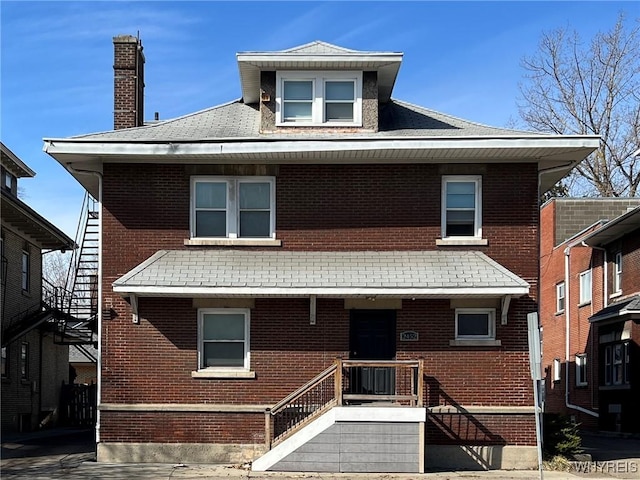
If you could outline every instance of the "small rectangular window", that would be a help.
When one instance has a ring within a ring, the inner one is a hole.
[[[553,360],[553,381],[556,382],[560,382],[561,378],[561,363],[560,359],[557,358]]]
[[[312,80],[285,80],[283,83],[283,94],[282,98],[283,104],[283,118],[285,122],[312,122],[312,111],[314,95],[314,85]]]
[[[495,339],[495,309],[456,309],[455,313],[456,321],[456,339],[473,339],[484,340]]]
[[[20,353],[20,375],[22,380],[28,380],[29,376],[29,343],[22,343]]]
[[[613,293],[617,293],[621,292],[622,288],[622,265],[623,257],[621,252],[617,252],[615,256],[615,260],[614,265],[615,263],[614,274],[614,284]]]
[[[481,220],[481,176],[444,176],[442,186],[442,238],[469,237],[482,237]]]
[[[8,378],[9,365],[8,362],[8,347],[1,347],[1,377],[4,378]]]
[[[21,272],[21,285],[23,291],[30,291],[30,254],[26,251],[22,251]]]
[[[563,312],[565,308],[565,286],[564,282],[562,282],[556,285],[556,312]]]
[[[585,386],[588,384],[587,377],[587,354],[578,354],[575,356],[576,376],[576,386]]]
[[[249,354],[249,309],[200,309],[199,314],[199,369],[233,368],[249,369],[250,365]]]
[[[325,81],[325,122],[353,122],[354,118],[355,92],[355,81]]]
[[[580,284],[579,301],[580,304],[590,303],[592,299],[592,273],[591,269],[586,271],[581,273],[579,279]]]

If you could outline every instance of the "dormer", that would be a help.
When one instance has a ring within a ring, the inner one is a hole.
[[[18,178],[27,177],[34,177],[35,173],[7,147],[2,143],[0,141],[1,153],[1,166],[0,170],[1,184],[1,189],[17,197],[18,193]]]
[[[378,132],[378,106],[389,101],[402,59],[402,53],[392,52],[371,52],[351,50],[319,41],[311,43],[283,51],[269,52],[246,52],[237,54],[244,103],[259,105],[261,116],[261,133],[298,133],[302,130],[325,131],[329,133],[338,129],[342,132]]]

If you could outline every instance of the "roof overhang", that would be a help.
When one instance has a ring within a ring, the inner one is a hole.
[[[528,283],[480,252],[442,252],[438,251],[416,252],[323,252],[273,251],[266,252],[230,251],[183,250],[179,251],[159,251],[113,283],[113,291],[125,297],[211,297],[215,298],[242,297],[287,297],[364,298],[492,298],[527,295],[529,291]]]
[[[41,248],[55,250],[73,250],[76,246],[75,242],[54,225],[44,218],[23,202],[8,192],[2,190],[1,194],[2,198],[2,223],[10,225],[16,230],[27,236],[37,245]]]
[[[236,54],[240,75],[243,101],[248,104],[258,103],[260,96],[260,75],[261,71],[304,70],[337,70],[374,71],[378,72],[378,97],[381,102],[389,101],[402,60],[403,54],[398,52],[365,52],[346,51],[342,52],[322,53],[294,52],[245,52]]]
[[[583,239],[584,243],[592,247],[603,246],[609,244],[627,234],[636,230],[640,229],[640,207],[636,207],[628,212],[610,221],[594,232]]]
[[[147,142],[143,141],[111,141],[74,138],[64,139],[44,139],[44,150],[62,165],[93,195],[98,195],[98,178],[74,170],[102,172],[103,163],[182,163],[291,164],[344,163],[348,164],[387,163],[538,163],[541,191],[547,190],[598,147],[599,136],[514,135],[489,137],[385,137],[331,138],[315,139],[282,137],[202,140],[198,141]]]
[[[33,177],[37,174],[31,169],[16,155],[7,147],[4,143],[0,142],[0,147],[2,158],[2,164],[15,176],[19,178],[26,177]]]
[[[607,323],[615,322],[623,320],[640,320],[640,295],[636,295],[625,300],[619,301],[604,308],[589,318],[589,322],[594,323],[606,322]]]

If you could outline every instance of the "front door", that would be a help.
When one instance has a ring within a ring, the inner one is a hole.
[[[352,310],[350,321],[350,360],[394,360],[396,353],[396,310]],[[395,393],[395,369],[390,367],[359,367],[350,369],[349,379],[350,393],[364,394],[391,395]]]

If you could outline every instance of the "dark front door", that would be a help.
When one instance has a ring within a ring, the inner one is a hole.
[[[396,353],[396,310],[352,310],[350,321],[350,360],[394,360]],[[359,367],[350,369],[349,379],[350,393],[363,394],[390,395],[395,393],[395,369],[390,367]]]

